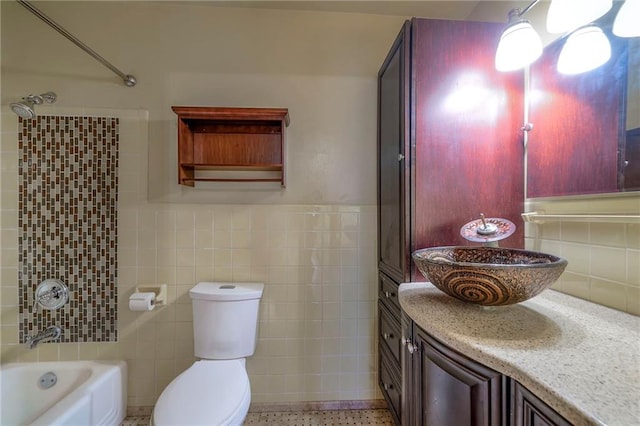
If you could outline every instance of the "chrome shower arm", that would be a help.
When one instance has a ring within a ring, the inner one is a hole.
[[[32,13],[79,47],[114,73],[123,79],[124,84],[129,87],[135,86],[137,82],[136,78],[132,75],[124,73],[117,68],[97,53],[66,30],[26,0],[15,0]]]

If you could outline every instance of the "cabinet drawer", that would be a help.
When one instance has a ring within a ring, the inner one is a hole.
[[[402,348],[401,343],[401,327],[399,321],[396,316],[391,313],[384,305],[382,302],[379,302],[379,339],[380,345],[385,346],[391,353],[394,359],[395,365],[399,365],[401,352]]]
[[[379,384],[391,412],[397,424],[400,424],[401,414],[401,405],[402,399],[401,394],[400,375],[399,371],[394,366],[392,355],[381,345],[379,353],[380,358],[379,363]]]
[[[388,308],[394,312],[399,311],[400,307],[398,296],[398,289],[399,285],[389,277],[382,273],[379,273],[379,299],[383,301]]]

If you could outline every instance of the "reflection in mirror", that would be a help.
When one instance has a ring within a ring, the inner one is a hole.
[[[629,39],[629,46],[627,90],[626,137],[624,161],[624,190],[640,190],[640,38],[635,38]]]
[[[607,193],[640,190],[640,62],[638,49],[640,42],[638,38],[627,39],[614,36],[611,31],[612,14],[607,14],[599,23],[611,42],[611,58],[602,66],[591,71],[574,75],[562,75],[557,72],[557,60],[566,37],[557,40],[546,47],[542,57],[531,66],[529,86],[529,122],[533,124],[533,130],[528,133],[527,156],[527,198]]]

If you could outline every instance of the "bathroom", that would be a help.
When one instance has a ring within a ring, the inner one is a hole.
[[[126,360],[128,365],[128,408],[146,414],[170,380],[194,362],[190,288],[200,280],[265,282],[256,354],[246,362],[252,386],[252,404],[285,406],[320,401],[369,401],[382,399],[377,383],[376,132],[376,74],[403,21],[412,16],[504,22],[511,2],[481,2],[474,8],[457,1],[447,9],[431,8],[429,15],[387,4],[387,10],[333,11],[278,8],[251,8],[193,2],[36,2],[49,16],[124,71],[137,77],[136,87],[126,87],[117,77],[13,1],[1,2],[2,41],[2,170],[1,363],[64,360]],[[18,341],[17,119],[7,105],[27,94],[51,91],[58,94],[56,103],[37,106],[38,114],[119,117],[117,341],[43,344],[29,351]],[[170,110],[173,105],[288,107],[292,122],[287,129],[287,187],[203,184],[195,189],[177,185],[176,142],[176,115]],[[540,229],[526,225],[526,242],[537,249],[570,256],[570,267],[555,287],[560,290],[637,316],[640,312],[640,224],[588,222],[549,223]],[[586,214],[638,214],[640,198],[608,195],[588,200],[532,201],[527,209]],[[167,284],[168,306],[141,313],[128,310],[128,296],[137,286]]]

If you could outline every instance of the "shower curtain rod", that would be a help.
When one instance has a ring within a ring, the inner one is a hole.
[[[95,59],[111,70],[114,73],[123,79],[124,84],[129,87],[135,86],[137,82],[136,78],[132,75],[124,73],[117,68],[74,36],[67,31],[37,8],[25,0],[15,0],[32,13],[79,47]]]

